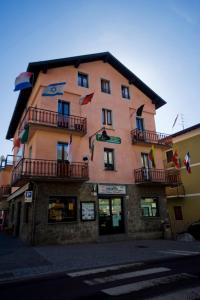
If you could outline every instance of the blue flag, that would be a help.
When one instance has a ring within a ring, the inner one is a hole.
[[[59,83],[51,84],[44,88],[42,95],[43,96],[50,96],[63,95],[64,92],[63,91],[64,86],[65,82],[61,82]]]

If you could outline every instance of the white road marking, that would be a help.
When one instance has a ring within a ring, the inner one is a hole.
[[[126,279],[131,278],[148,275],[163,272],[170,271],[170,268],[160,267],[158,268],[151,268],[143,270],[134,271],[132,272],[122,273],[114,275],[103,277],[95,278],[91,280],[85,280],[84,283],[91,285],[101,284],[111,282],[118,280]]]
[[[171,249],[173,250],[162,250],[158,252],[163,253],[167,253],[177,255],[190,256],[195,255],[199,255],[200,253],[200,252],[196,251],[189,251],[179,250],[175,250]]]
[[[174,293],[164,294],[166,295],[162,295],[155,297],[149,299],[153,300],[181,300],[193,300],[200,299],[200,287],[192,287],[194,288],[190,288],[176,291]]]
[[[132,267],[136,267],[144,265],[144,263],[139,263],[140,262],[136,263],[132,263],[119,265],[113,266],[109,266],[101,268],[91,269],[79,271],[67,273],[68,276],[73,277],[77,277],[87,275],[99,273],[110,271],[123,269],[124,268]]]
[[[136,282],[129,284],[122,285],[111,288],[101,290],[104,292],[104,293],[109,295],[114,296],[126,294],[133,292],[140,291],[147,288],[158,286],[164,284],[168,284],[184,279],[188,279],[195,278],[197,277],[186,273],[181,273],[179,274],[175,274],[147,280]]]

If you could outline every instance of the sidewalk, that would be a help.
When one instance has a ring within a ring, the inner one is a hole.
[[[124,241],[108,243],[77,244],[73,245],[60,245],[31,247],[24,244],[18,239],[0,233],[0,283],[16,280],[26,279],[41,276],[72,271],[102,267],[106,266],[139,262],[146,262],[151,260],[164,259],[183,256],[200,254],[200,241],[185,242],[181,241],[165,240],[140,240]]]

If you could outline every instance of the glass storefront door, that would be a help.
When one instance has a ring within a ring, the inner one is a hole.
[[[99,231],[100,235],[122,233],[124,232],[124,220],[123,215],[122,198],[116,197],[110,197],[108,198],[100,198],[99,201]]]

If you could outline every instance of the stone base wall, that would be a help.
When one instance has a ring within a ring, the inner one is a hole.
[[[38,182],[33,184],[33,202],[29,204],[28,221],[25,222],[25,210],[24,195],[22,194],[10,202],[9,209],[9,225],[15,227],[13,232],[17,235],[16,228],[18,204],[21,201],[21,208],[19,232],[19,237],[23,240],[33,245],[52,244],[65,244],[89,242],[98,242],[129,239],[154,239],[163,237],[162,226],[162,221],[167,217],[166,208],[166,200],[164,192],[164,187],[140,187],[134,184],[126,186],[127,194],[122,196],[123,200],[123,206],[125,226],[124,233],[112,235],[99,236],[98,203],[98,194],[93,193],[93,183],[87,183],[43,182]],[[48,223],[48,208],[50,196],[77,196],[77,220],[72,222],[62,223]],[[155,197],[159,197],[159,205],[160,217],[145,218],[141,216],[140,201],[141,197]],[[95,202],[96,213],[96,219],[93,221],[82,221],[80,214],[80,205],[82,201],[90,201]],[[15,206],[13,218],[11,220],[12,205]]]

